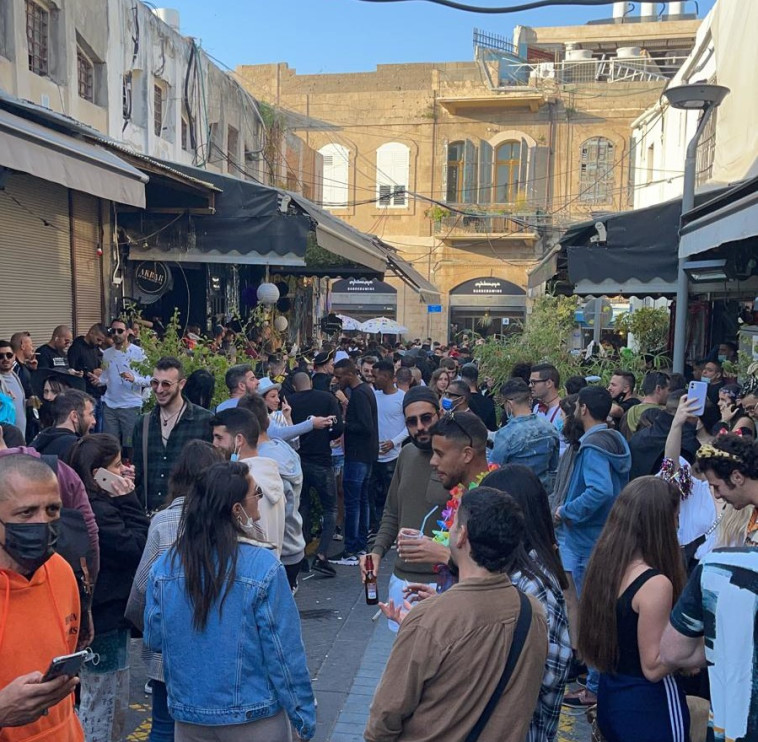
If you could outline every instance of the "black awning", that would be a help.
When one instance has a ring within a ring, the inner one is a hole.
[[[675,291],[678,262],[678,237],[681,214],[681,199],[675,199],[651,207],[602,216],[594,220],[576,224],[568,230],[559,241],[568,258],[568,278],[573,285],[581,284],[584,294],[590,285],[603,286],[613,285],[619,289],[618,293],[630,293],[623,289],[627,283],[637,295],[644,290],[644,285],[648,284],[655,287],[652,293],[667,293],[667,287]],[[696,195],[696,204],[701,204],[719,195],[725,189],[719,189]]]

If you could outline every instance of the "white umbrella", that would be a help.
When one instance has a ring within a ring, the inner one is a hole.
[[[341,320],[342,324],[342,330],[347,331],[360,331],[362,327],[361,323],[357,320],[351,317],[345,315],[337,314],[336,316]]]
[[[362,331],[368,333],[394,334],[395,335],[407,333],[408,329],[395,321],[385,317],[378,317],[364,322],[361,327]]]

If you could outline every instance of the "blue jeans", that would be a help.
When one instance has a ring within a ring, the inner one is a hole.
[[[154,679],[151,681],[152,689],[152,725],[149,738],[149,742],[174,742],[174,721],[169,713],[167,703],[167,691],[165,683]]]
[[[345,504],[345,532],[344,536],[345,552],[355,554],[366,549],[367,543],[369,520],[369,490],[372,466],[370,463],[346,459],[343,475],[343,485]]]
[[[303,483],[299,510],[303,519],[303,532],[306,544],[310,543],[312,530],[311,505],[311,488],[315,489],[320,502],[323,518],[322,531],[317,554],[327,558],[329,549],[334,533],[336,524],[337,502],[336,482],[332,467],[301,460],[303,475]]]
[[[371,480],[370,515],[370,526],[371,530],[378,531],[382,518],[385,501],[394,473],[396,467],[397,459],[385,462],[378,461],[373,464]]]
[[[578,598],[581,598],[583,584],[589,560],[589,556],[578,556],[573,554],[567,555],[566,563],[569,565],[566,569],[571,572],[575,585]],[[587,690],[597,695],[600,681],[600,674],[598,670],[588,666],[587,682],[586,685]]]

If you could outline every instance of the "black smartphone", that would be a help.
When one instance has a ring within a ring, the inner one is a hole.
[[[69,676],[74,676],[79,673],[84,662],[91,653],[87,650],[81,650],[81,651],[67,655],[60,656],[53,659],[41,682],[48,682],[56,678],[64,675]]]

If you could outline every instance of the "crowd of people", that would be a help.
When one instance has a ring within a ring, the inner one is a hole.
[[[213,406],[213,377],[203,369],[186,378],[183,358],[162,357],[146,375],[138,325],[117,319],[77,338],[63,325],[37,350],[26,332],[0,344],[0,741],[110,742],[124,739],[130,680],[130,638],[141,636],[152,708],[151,741],[308,740],[316,733],[316,709],[294,597],[304,572],[326,579],[372,578],[391,565],[386,600],[379,605],[396,640],[371,706],[365,740],[500,740],[553,742],[563,712],[589,713],[608,742],[689,741],[692,698],[710,704],[710,739],[758,739],[758,699],[754,687],[758,518],[757,379],[738,385],[714,356],[700,371],[708,385],[706,406],[687,396],[685,377],[651,369],[641,380],[619,368],[605,385],[578,376],[564,380],[550,362],[518,363],[499,391],[483,377],[470,347],[418,341],[392,346],[346,338],[291,360],[275,355],[229,366],[225,378],[229,398]]]

